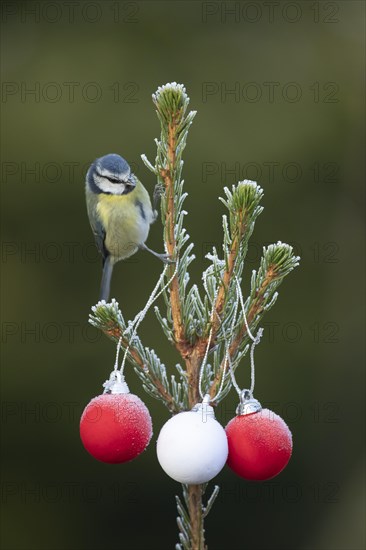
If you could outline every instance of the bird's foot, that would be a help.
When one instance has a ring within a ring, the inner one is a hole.
[[[164,187],[161,183],[157,183],[159,184],[156,184],[153,193],[153,207],[156,211],[160,202],[161,196],[163,195],[164,191]]]
[[[163,254],[157,254],[157,258],[158,256],[164,264],[169,265],[177,263],[175,262],[177,261],[173,259],[171,255],[162,253]]]
[[[143,243],[140,247],[140,248],[149,252],[159,259],[165,264],[172,264],[176,263],[176,261],[172,259],[172,256],[168,254],[164,253],[158,253],[154,251],[149,248],[144,244]]]

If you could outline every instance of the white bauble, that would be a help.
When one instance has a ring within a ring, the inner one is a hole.
[[[163,426],[157,441],[157,457],[162,468],[170,477],[179,482],[187,484],[201,484],[209,481],[219,473],[225,464],[228,456],[228,446],[227,437],[224,429],[214,418],[213,408],[205,404],[200,404],[191,411],[180,413],[173,417]]]

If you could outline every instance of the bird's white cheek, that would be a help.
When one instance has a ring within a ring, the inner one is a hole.
[[[118,184],[114,184],[112,183],[107,179],[103,177],[96,175],[94,176],[95,182],[96,184],[101,191],[105,193],[110,193],[114,195],[121,195],[124,193],[125,189],[125,184],[122,183]]]

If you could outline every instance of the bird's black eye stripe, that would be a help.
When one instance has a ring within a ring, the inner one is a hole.
[[[125,182],[121,182],[119,179],[107,176],[102,174],[98,171],[96,169],[96,173],[99,177],[104,178],[106,179],[112,183],[123,183]]]
[[[124,183],[119,180],[118,179],[106,176],[103,177],[107,177],[105,178],[112,183]]]

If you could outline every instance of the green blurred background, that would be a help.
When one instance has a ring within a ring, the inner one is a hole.
[[[113,151],[127,157],[151,194],[155,181],[139,159],[143,152],[153,161],[159,128],[150,97],[158,86],[174,80],[185,84],[197,116],[191,130],[185,155],[187,227],[194,243],[197,259],[191,270],[191,281],[198,282],[206,265],[205,252],[221,243],[222,188],[244,178],[257,179],[264,189],[264,211],[255,228],[246,269],[246,290],[251,270],[257,266],[262,244],[280,240],[292,243],[302,258],[300,267],[283,284],[277,304],[264,320],[265,334],[256,355],[257,370],[256,397],[286,419],[294,435],[294,453],[288,467],[278,478],[263,484],[248,484],[226,469],[214,480],[222,486],[220,495],[205,525],[210,549],[252,549],[361,550],[364,546],[364,259],[363,255],[364,173],[364,3],[359,1],[323,2],[44,2],[4,2],[2,8],[2,328],[2,549],[7,550],[66,550],[169,549],[177,542],[174,495],[181,489],[160,470],[153,448],[161,426],[169,417],[166,409],[143,393],[134,373],[127,369],[129,388],[144,399],[154,420],[154,438],[146,452],[131,464],[112,466],[96,462],[82,449],[77,427],[83,407],[100,391],[113,366],[115,349],[111,342],[87,325],[88,312],[99,296],[100,262],[93,246],[84,203],[84,171],[94,158]],[[126,318],[132,318],[144,304],[159,275],[160,263],[142,252],[116,268],[112,289]],[[146,344],[155,348],[170,371],[179,358],[163,338],[151,311],[139,332]],[[233,391],[216,413],[224,425],[233,415],[237,400]],[[148,243],[155,250],[163,249],[160,221],[152,228]],[[249,385],[249,359],[238,372],[241,386]]]

